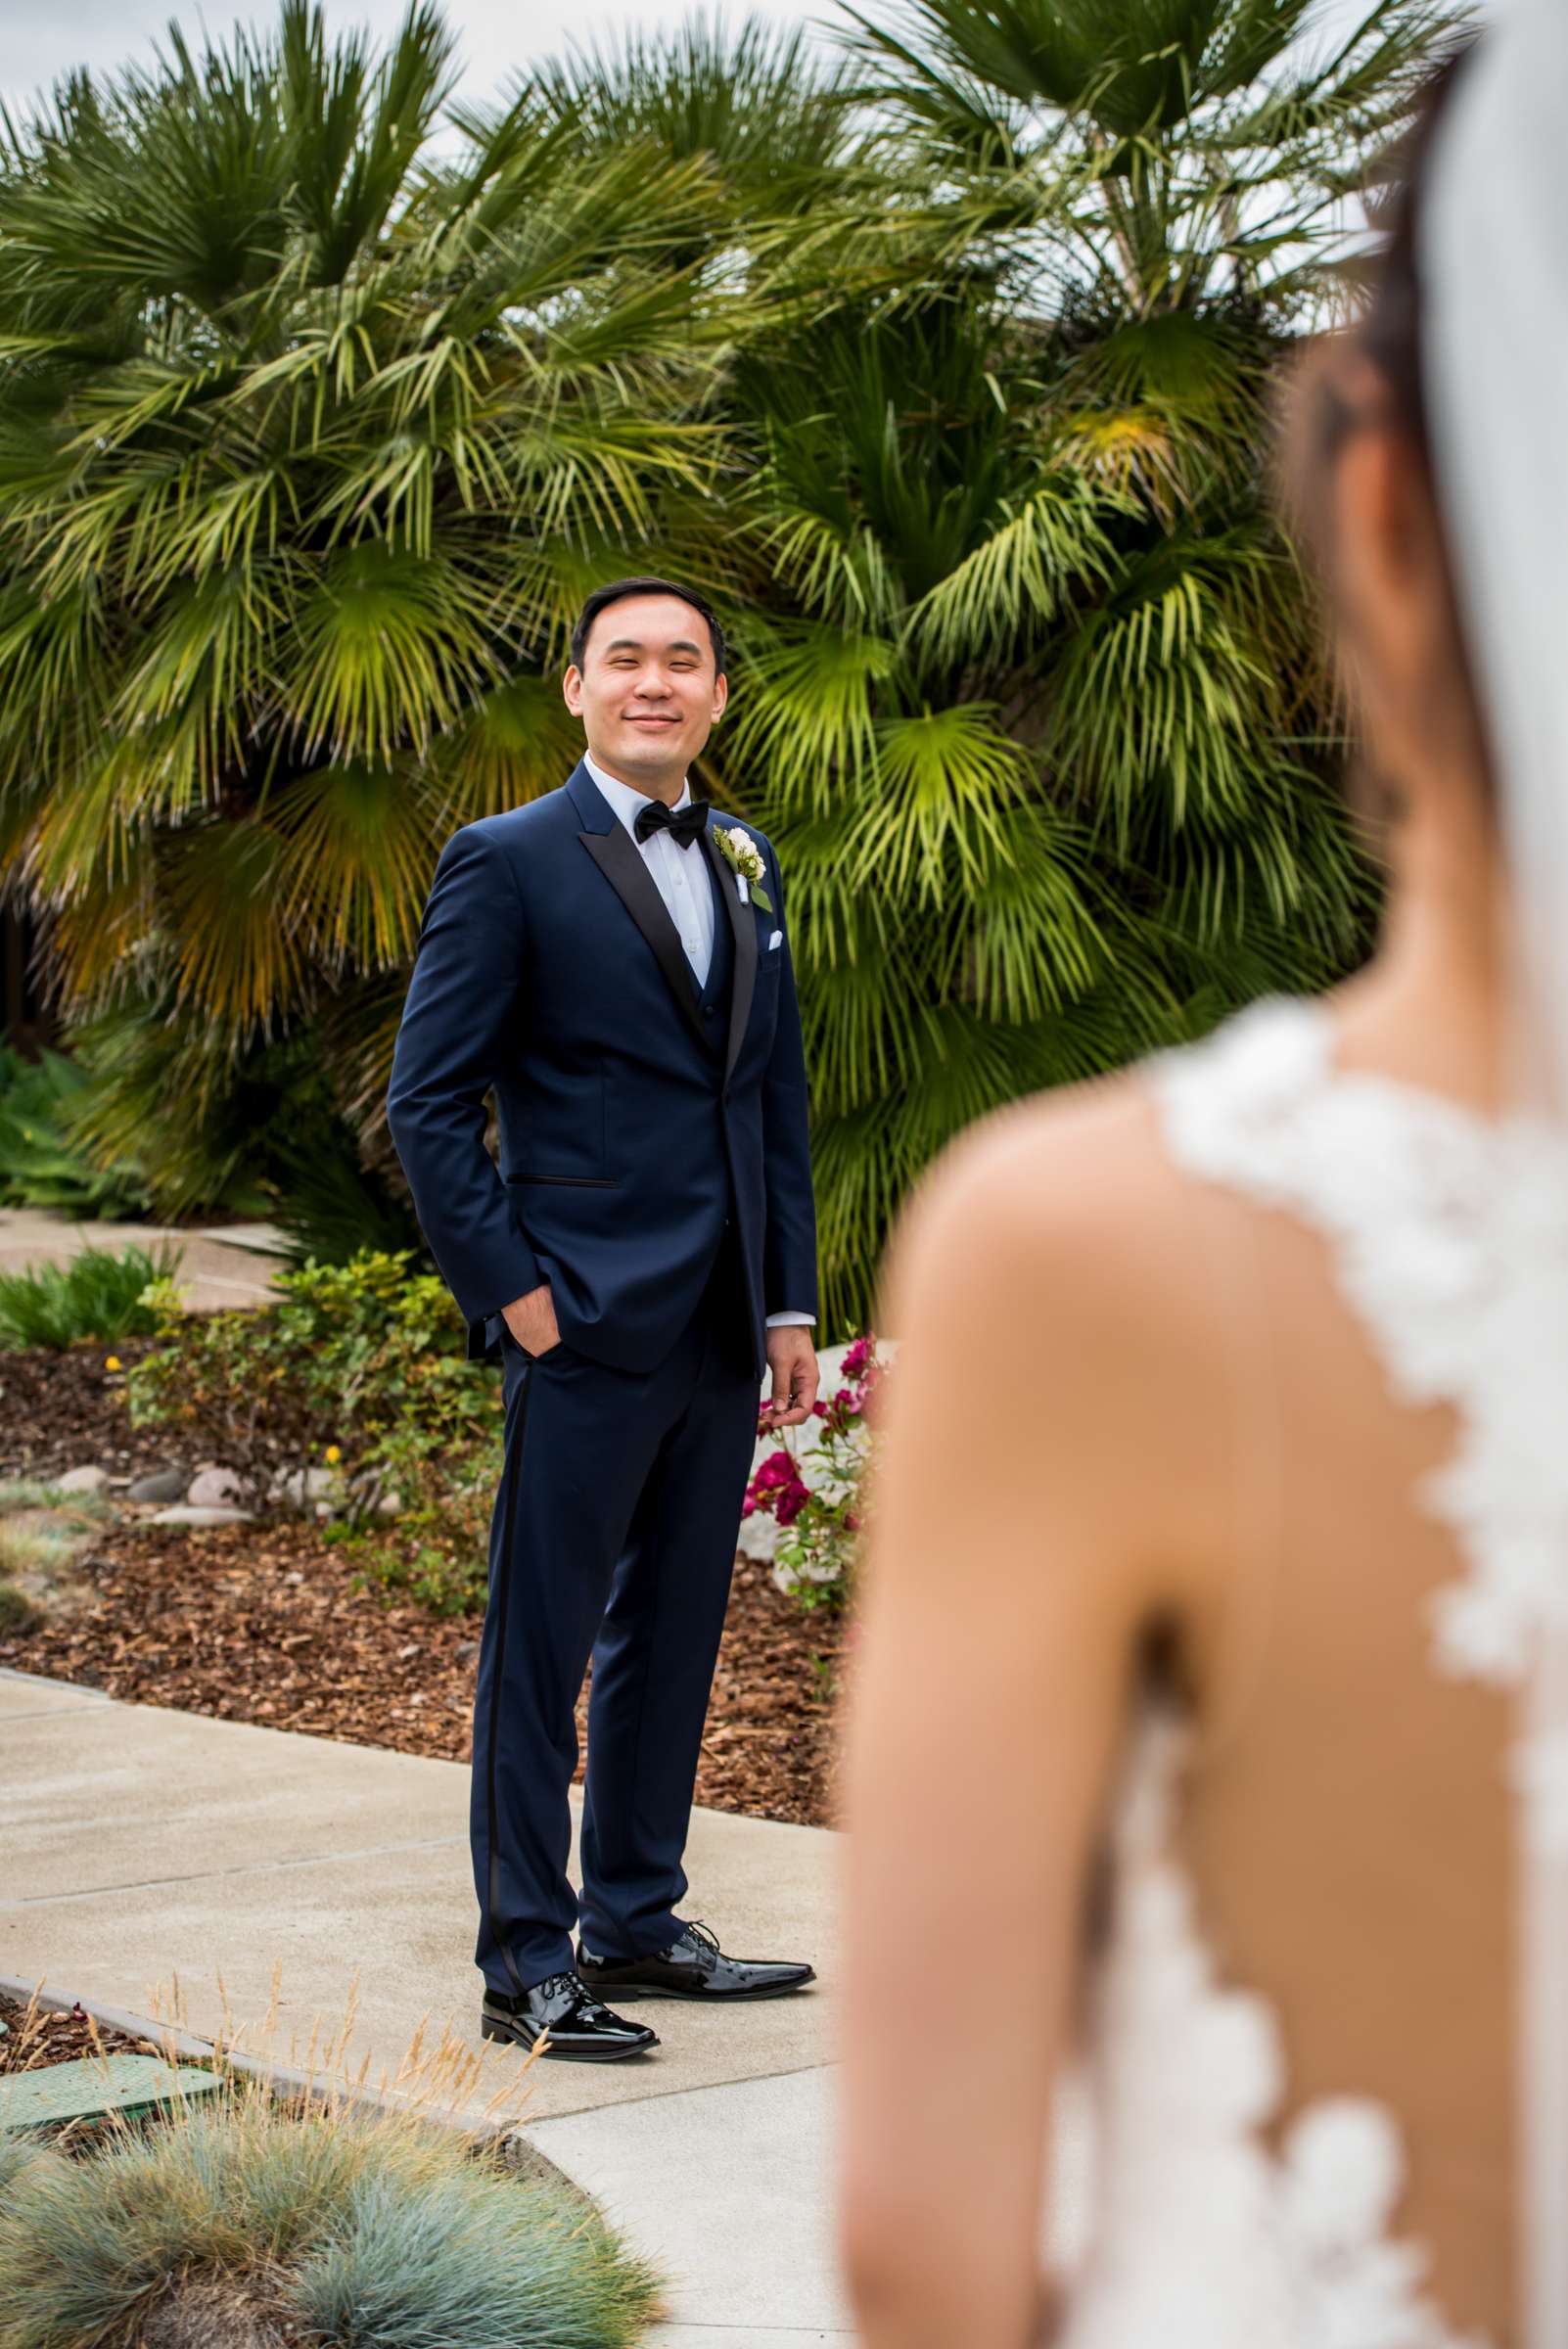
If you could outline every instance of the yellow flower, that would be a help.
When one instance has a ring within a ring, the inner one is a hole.
[[[327,1462],[331,1464],[335,1464],[340,1461],[342,1456],[341,1448],[334,1444],[326,1447],[324,1455]]]
[[[118,1371],[122,1366],[119,1357],[113,1355],[106,1358],[104,1367],[110,1371]]]

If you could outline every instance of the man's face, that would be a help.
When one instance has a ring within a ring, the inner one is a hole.
[[[582,720],[589,752],[613,774],[634,784],[679,777],[702,750],[727,699],[726,679],[716,674],[709,628],[701,614],[677,597],[652,593],[623,597],[596,615],[584,648],[582,668],[569,667],[563,684],[568,708]]]

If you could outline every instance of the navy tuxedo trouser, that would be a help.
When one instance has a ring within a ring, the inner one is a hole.
[[[511,1996],[574,1964],[573,1923],[592,1955],[624,1961],[669,1945],[682,1929],[674,1909],[688,1887],[681,1862],[756,1434],[759,1389],[743,1316],[741,1273],[726,1237],[700,1304],[667,1357],[650,1372],[615,1370],[562,1344],[530,1358],[507,1331],[503,1343],[505,1456],[490,1532],[488,1599],[478,1666],[470,1831],[482,1924],[475,1956],[488,1986]],[[574,1709],[592,1653],[579,1906],[567,1875],[570,1842],[569,1789],[579,1755]]]

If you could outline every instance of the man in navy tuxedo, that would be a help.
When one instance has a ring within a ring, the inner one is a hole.
[[[763,1381],[770,1368],[773,1425],[803,1422],[815,1399],[815,1243],[805,1063],[781,879],[766,837],[692,797],[686,773],[726,704],[724,634],[704,599],[665,580],[634,577],[597,590],[575,628],[564,694],[584,727],[586,755],[560,789],[456,831],[438,856],[393,1059],[387,1113],[424,1232],[468,1326],[468,1359],[500,1355],[505,1384],[505,1460],[491,1527],[488,1598],[478,1672],[471,1811],[485,2033],[579,2059],[633,2055],[659,2043],[605,2004],[661,1994],[717,2004],[796,1990],[814,1977],[808,1963],[734,1959],[676,1909],[688,1886],[681,1862]],[[576,1696],[592,1653],[579,1904],[567,1877]],[[484,1148],[484,1094],[494,1088],[501,1165]]]

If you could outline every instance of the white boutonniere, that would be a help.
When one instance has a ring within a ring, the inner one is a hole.
[[[773,911],[769,898],[761,886],[765,870],[762,855],[742,826],[737,825],[727,828],[715,826],[714,835],[720,852],[735,873],[739,897],[744,903],[751,898],[765,911]]]

